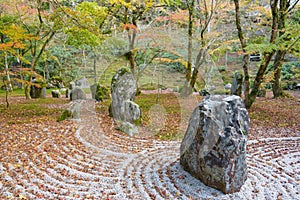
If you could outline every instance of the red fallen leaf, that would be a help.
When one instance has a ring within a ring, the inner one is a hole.
[[[176,177],[179,179],[184,179],[185,176],[183,175],[181,175]]]

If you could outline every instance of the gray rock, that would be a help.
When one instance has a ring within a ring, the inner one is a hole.
[[[64,110],[60,117],[59,116],[57,120],[58,122],[68,119],[80,119],[80,115],[81,105],[82,102],[79,100],[75,101],[73,101],[70,107]]]
[[[139,133],[138,131],[138,127],[135,125],[129,122],[124,122],[120,121],[118,124],[118,128],[123,132],[127,134],[131,137],[138,134]]]
[[[200,104],[194,110],[190,118],[189,125],[180,148],[180,162],[184,169],[207,185],[218,189],[225,193],[233,193],[239,191],[247,178],[246,151],[247,136],[250,124],[247,110],[245,108],[242,99],[237,96],[223,96],[218,95],[214,96],[209,96],[202,100]]]
[[[232,95],[236,95],[241,96],[242,92],[243,82],[243,74],[242,74],[239,72],[235,72],[234,75],[232,82],[232,85],[230,93]]]
[[[225,90],[230,90],[232,86],[233,85],[229,83],[224,86]]]
[[[97,89],[97,84],[94,84],[90,86],[91,93],[92,95],[92,99],[95,99],[95,97]]]
[[[42,94],[42,87],[37,87],[33,85],[30,87],[30,97],[33,98],[41,98]]]
[[[112,115],[115,119],[123,121],[126,121],[125,116],[127,116],[127,112],[125,115],[125,112],[129,109],[125,108],[125,102],[129,100],[129,101],[133,101],[135,97],[137,87],[135,78],[134,77],[127,69],[123,68],[122,68],[115,74],[112,80],[112,85],[111,90],[112,94],[112,102],[111,109]]]
[[[140,123],[141,117],[141,112],[139,106],[135,103],[133,101],[135,97],[137,87],[135,78],[127,69],[123,68],[116,73],[112,79],[111,89],[112,101],[110,108],[110,113],[112,117],[119,121],[118,125],[120,129],[126,133],[131,136],[135,134],[138,130],[135,125]],[[122,128],[125,122],[127,128]]]
[[[60,98],[61,94],[59,90],[52,90],[51,93],[53,98]]]
[[[60,93],[65,95],[67,90],[67,88],[61,88],[59,91],[62,92]]]
[[[71,90],[75,88],[75,83],[74,82],[70,82],[69,85],[69,89]]]
[[[43,87],[41,91],[41,98],[46,98],[46,94],[47,96],[46,91],[46,87]]]
[[[33,98],[42,98],[43,94],[41,93],[43,93],[43,89],[46,85],[47,84],[43,81],[45,80],[33,78],[32,81],[33,84],[30,86],[30,97]]]
[[[127,99],[124,103],[124,109],[125,107],[124,113],[124,117],[123,121],[130,122],[136,124],[138,124],[138,122],[136,121],[140,120],[141,116],[141,113],[139,105],[132,101],[128,100]]]
[[[81,88],[90,88],[90,86],[89,82],[86,78],[82,78],[80,79],[75,82],[76,86],[77,86]]]
[[[81,105],[82,102],[78,101],[74,101],[70,108],[69,107],[70,114],[71,112],[71,117],[69,118],[74,119],[80,119],[80,115]]]
[[[80,100],[80,99],[84,100],[86,99],[86,95],[82,89],[76,86],[71,92],[70,97],[70,98],[72,101],[76,100]]]

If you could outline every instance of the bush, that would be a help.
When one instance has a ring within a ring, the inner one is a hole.
[[[185,73],[186,69],[184,65],[182,63],[178,62],[173,62],[175,63],[168,63],[167,66],[168,71],[173,72]]]
[[[99,83],[98,82],[95,96],[95,99],[98,101],[103,101],[104,99],[108,99],[110,98],[110,94],[109,89]]]
[[[54,76],[49,80],[49,84],[52,85],[57,88],[60,88],[60,86],[64,85],[63,80],[63,78],[59,76]],[[49,86],[48,89],[50,88]]]
[[[300,62],[289,62],[291,63],[287,63],[282,66],[281,76],[281,80],[288,80],[295,79],[299,78],[300,70]]]
[[[226,71],[226,67],[225,66],[221,66],[218,68],[219,72],[223,72]]]

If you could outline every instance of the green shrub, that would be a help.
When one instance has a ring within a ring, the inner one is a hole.
[[[64,110],[61,116],[58,117],[57,122],[60,122],[67,119],[68,118],[70,118],[72,114],[71,114],[70,110]]]
[[[281,80],[288,80],[295,79],[299,78],[300,70],[300,62],[289,62],[291,63],[287,63],[282,66],[281,76]]]
[[[226,66],[222,66],[218,67],[219,72],[223,72],[226,71]]]
[[[110,95],[109,89],[99,83],[98,82],[95,96],[95,99],[98,101],[103,101],[105,99],[109,99]]]

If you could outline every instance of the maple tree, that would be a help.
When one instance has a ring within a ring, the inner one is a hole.
[[[153,7],[155,2],[152,0],[148,1],[142,0],[137,1],[123,0],[114,1],[110,0],[108,5],[107,4],[109,14],[113,17],[112,20],[121,25],[123,30],[126,31],[128,40],[128,51],[125,56],[129,62],[130,66],[130,69],[133,74],[135,74],[135,64],[134,60],[135,52],[135,45],[137,37],[139,27],[138,26],[138,21],[142,19],[146,12]]]
[[[269,40],[264,42],[260,44],[256,43],[249,43],[245,38],[245,32],[242,27],[241,21],[240,10],[240,5],[241,3],[237,0],[235,0],[236,25],[240,41],[244,55],[243,62],[243,66],[245,77],[245,93],[244,91],[245,99],[244,101],[247,108],[250,108],[254,102],[258,94],[259,89],[266,73],[266,71],[271,61],[272,57],[276,54],[274,63],[275,69],[275,80],[277,80],[273,86],[278,84],[279,79],[280,75],[280,69],[282,65],[285,54],[295,45],[299,42],[299,28],[294,28],[289,29],[285,28],[286,19],[288,12],[292,11],[299,1],[276,0],[271,2],[270,6],[270,10],[271,16],[272,21],[270,25],[270,29],[268,32]],[[248,67],[249,69],[248,62],[249,54],[258,51],[262,52],[262,60],[260,64],[252,86],[250,91]],[[277,85],[278,91],[275,91],[276,96],[280,92]],[[287,30],[290,33],[286,33]]]
[[[82,49],[82,53],[84,61],[84,64],[86,64],[86,51],[92,51],[94,59],[93,67],[94,69],[94,81],[96,82],[97,73],[96,64],[96,53],[95,49],[100,45],[107,36],[109,32],[106,22],[107,16],[107,8],[100,6],[95,2],[83,2],[72,6],[61,6],[58,14],[63,23],[63,32],[67,35],[66,41],[66,45],[70,45],[74,47]]]
[[[5,5],[10,12],[7,12],[8,14],[17,16],[18,25],[24,30],[24,34],[27,34],[31,36],[31,38],[27,38],[23,41],[26,45],[25,48],[19,48],[19,55],[26,58],[29,62],[24,64],[30,64],[30,69],[25,73],[29,75],[27,80],[24,80],[25,88],[25,95],[27,99],[30,99],[30,85],[32,85],[32,77],[36,76],[35,69],[37,64],[45,50],[47,46],[53,38],[59,27],[57,24],[59,23],[54,16],[55,10],[55,6],[54,2],[50,1],[43,1],[39,0],[31,1],[20,1],[14,0]],[[24,63],[23,60],[18,60],[20,66],[22,67]]]
[[[11,64],[14,60],[21,60],[26,61],[26,59],[21,56],[19,52],[27,47],[25,42],[33,38],[33,36],[29,34],[26,34],[26,30],[22,29],[24,28],[18,24],[17,16],[13,14],[6,12],[9,7],[9,1],[8,4],[1,4],[0,7],[2,11],[0,14],[0,55],[3,59],[3,62],[0,63],[4,65],[4,71],[3,75],[6,77],[6,81],[3,80],[5,84],[6,92],[6,100],[7,108],[9,107],[8,96],[9,92],[13,89],[10,76],[12,74],[10,70]],[[20,79],[15,78],[16,81]]]
[[[208,0],[194,1],[196,0],[188,0],[184,1],[170,1],[177,9],[177,13],[170,13],[171,18],[172,22],[181,26],[187,27],[187,39],[188,37],[187,46],[187,57],[186,78],[184,87],[181,93],[184,96],[191,94],[195,86],[197,80],[199,68],[204,65],[207,61],[207,57],[211,50],[212,45],[218,41],[220,36],[217,32],[217,24],[220,18],[218,20],[216,17],[216,12],[220,16],[222,15],[222,11],[226,4],[222,1]],[[194,51],[196,53],[194,56]]]
[[[288,22],[288,18],[291,18],[291,13],[296,5],[298,1],[291,5],[291,1],[280,1],[278,13],[278,42],[279,49],[276,50],[274,64],[273,62],[274,79],[272,80],[272,84],[273,96],[276,98],[280,96],[282,96],[282,89],[280,83],[281,71],[283,63],[285,56],[289,53],[293,53],[293,49],[295,49],[295,47],[300,45],[300,36],[299,38],[300,31],[300,27],[299,23],[289,20],[289,24]]]

